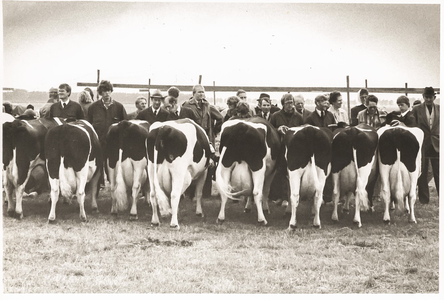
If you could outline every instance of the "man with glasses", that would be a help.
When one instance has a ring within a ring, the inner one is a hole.
[[[351,121],[350,125],[352,126],[354,126],[358,125],[358,119],[357,117],[359,112],[366,109],[367,108],[365,104],[366,102],[366,100],[369,94],[369,91],[366,89],[364,88],[360,90],[359,89],[358,96],[361,103],[361,104],[356,106],[352,108],[351,109],[350,118],[351,116],[350,123]]]
[[[377,106],[378,102],[378,98],[377,97],[373,95],[369,95],[366,99],[366,104],[367,108],[366,109],[359,112],[357,117],[358,121],[358,125],[359,124],[363,123],[375,128],[375,129],[379,129],[381,126],[383,122],[380,117],[379,112]]]

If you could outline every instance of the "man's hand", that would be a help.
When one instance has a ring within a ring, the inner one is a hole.
[[[288,126],[284,125],[282,125],[278,128],[278,132],[284,135],[288,130],[289,129]]]

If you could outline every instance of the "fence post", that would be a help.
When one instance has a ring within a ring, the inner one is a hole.
[[[405,95],[408,96],[407,87],[408,89],[408,83],[405,83]]]
[[[150,105],[150,90],[151,80],[149,77],[148,86],[148,100],[147,98],[148,102],[148,108]]]
[[[367,79],[365,79],[365,86],[366,90],[368,87],[367,83]]]
[[[350,100],[349,83],[349,77],[347,74],[346,78],[347,88],[347,96],[348,116],[350,124],[351,124],[351,115]],[[366,81],[366,86],[367,84],[367,79]]]
[[[216,105],[216,94],[215,85],[215,81],[213,81],[213,93],[214,101],[214,105]]]
[[[100,71],[98,68],[97,73],[97,88],[100,82]],[[97,92],[96,97],[98,101],[99,99],[99,95]]]
[[[203,75],[199,75],[199,79],[198,83],[201,84],[202,76]]]

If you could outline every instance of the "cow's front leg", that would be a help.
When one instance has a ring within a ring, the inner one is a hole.
[[[8,214],[10,217],[14,217],[15,211],[15,202],[13,198],[13,194],[14,188],[13,183],[7,179],[6,178],[5,188],[5,192],[8,205],[8,209],[7,210]]]

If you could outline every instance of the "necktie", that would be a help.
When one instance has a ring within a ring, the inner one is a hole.
[[[177,111],[175,112],[176,116],[179,116],[179,112]]]
[[[321,111],[321,118],[323,119],[325,115],[325,112],[323,111]]]
[[[66,105],[66,103],[61,103],[63,104],[63,108],[66,108],[67,103]]]
[[[157,115],[157,110],[154,110],[154,115],[158,116]]]

